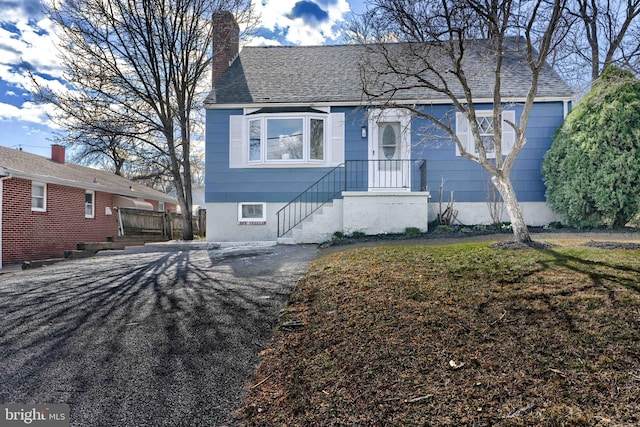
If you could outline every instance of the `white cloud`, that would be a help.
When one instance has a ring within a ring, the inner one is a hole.
[[[268,39],[264,37],[258,36],[254,37],[250,38],[252,39],[245,45],[252,46],[278,46],[282,44],[276,40],[272,39]]]
[[[19,35],[4,28],[0,28],[0,79],[19,88],[30,90],[32,84],[26,69],[26,64],[37,72],[45,73],[55,78],[62,77],[62,72],[55,45],[57,38],[53,32],[53,25],[51,21],[45,18],[30,24],[26,17],[15,14],[17,20],[11,21],[3,16],[3,21],[12,23],[19,32]]]
[[[0,103],[0,121],[8,120],[29,122],[44,125],[50,125],[49,120],[48,113],[51,112],[52,106],[38,104],[31,102],[24,102],[20,108],[13,105],[4,103]]]
[[[27,47],[23,52],[23,59],[30,64],[36,69],[57,78],[62,77],[62,70],[58,56],[57,46],[59,39],[56,34],[53,22],[48,17],[36,22],[35,27],[21,22],[18,28],[22,31],[22,40]]]
[[[328,15],[328,19],[315,26],[310,25],[300,18],[292,19],[289,17],[296,4],[299,0],[272,0],[264,2],[255,2],[256,11],[261,15],[261,26],[272,32],[289,29],[286,33],[286,41],[293,44],[312,45],[323,44],[328,39],[336,39],[339,35],[335,30],[335,26],[344,20],[345,15],[351,11],[350,6],[347,0],[338,0],[333,4],[328,5],[328,9],[325,9]]]

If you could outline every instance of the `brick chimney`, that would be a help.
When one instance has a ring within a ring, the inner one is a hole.
[[[64,164],[65,162],[65,147],[61,145],[57,144],[53,144],[51,147],[51,160],[57,163]]]
[[[212,74],[212,87],[214,88],[223,73],[231,64],[239,52],[239,27],[232,13],[227,11],[215,13],[212,21],[213,25]]]

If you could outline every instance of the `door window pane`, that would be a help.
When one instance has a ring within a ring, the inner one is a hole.
[[[385,123],[380,126],[379,148],[382,160],[388,160],[397,159],[399,151],[398,149],[399,133],[399,123]]]

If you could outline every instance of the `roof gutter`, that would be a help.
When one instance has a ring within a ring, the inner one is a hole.
[[[213,110],[224,109],[241,109],[249,106],[257,109],[276,106],[289,107],[317,107],[315,108],[330,107],[365,106],[374,106],[389,105],[388,101],[367,102],[362,100],[355,100],[353,101],[336,101],[306,102],[308,103],[296,102],[289,103],[285,102],[264,102],[242,103],[205,103],[205,109]],[[404,100],[400,99],[392,101],[394,104],[399,105],[405,104],[410,105],[439,105],[452,104],[451,99],[440,99],[422,100],[418,99],[414,100],[408,99]],[[534,102],[573,102],[575,97],[570,94],[565,96],[548,96],[536,97]],[[527,101],[525,97],[502,97],[502,104],[521,104]],[[474,104],[489,103],[493,103],[493,98],[478,98],[473,100]]]

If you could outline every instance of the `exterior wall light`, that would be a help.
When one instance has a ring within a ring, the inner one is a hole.
[[[362,126],[361,129],[361,136],[363,139],[367,138],[367,126]]]

